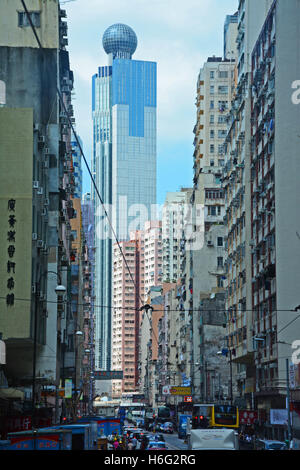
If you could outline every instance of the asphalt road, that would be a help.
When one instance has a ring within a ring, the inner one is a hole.
[[[170,434],[162,433],[165,439],[166,444],[168,449],[171,450],[187,450],[187,444],[185,444],[183,439],[179,439],[177,433],[175,432],[172,434]]]

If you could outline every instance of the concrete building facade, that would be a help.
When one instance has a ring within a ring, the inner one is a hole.
[[[2,1],[0,8],[1,25],[0,42],[0,58],[1,64],[0,81],[5,84],[5,98],[2,102],[1,131],[3,133],[1,155],[6,156],[1,160],[5,167],[1,169],[3,191],[7,183],[10,188],[5,195],[10,194],[11,225],[10,262],[9,305],[2,301],[0,327],[6,347],[7,357],[5,372],[9,384],[22,388],[23,397],[27,403],[23,411],[30,416],[28,402],[43,403],[38,419],[45,418],[55,422],[59,420],[61,402],[58,392],[63,371],[63,359],[65,348],[71,347],[65,341],[67,323],[72,315],[70,302],[61,303],[62,298],[55,295],[55,288],[59,283],[65,286],[67,300],[70,294],[70,268],[72,203],[71,198],[74,188],[70,126],[64,111],[71,107],[71,91],[73,87],[73,74],[70,68],[67,46],[67,33],[66,12],[61,10],[57,1],[43,2],[27,0],[27,7],[43,48],[39,48],[25,12],[19,1]],[[18,303],[14,301],[13,286],[21,286],[24,281],[13,277],[16,262],[13,258],[17,248],[16,228],[16,222],[26,241],[21,250],[27,257],[27,263],[23,265],[22,277],[26,276],[27,292],[20,296],[28,300],[22,314],[9,329],[7,308],[19,309]],[[15,200],[15,209],[22,207],[16,196],[19,187],[23,197],[29,184],[32,190],[27,194],[28,212],[25,225],[25,210],[18,214],[13,209]],[[9,135],[24,132],[25,123],[27,127],[24,136],[24,149],[18,149],[18,139],[6,140]],[[12,155],[23,155],[23,150],[27,156],[23,162],[13,162]],[[24,123],[17,124],[19,113],[24,113]],[[6,219],[7,207],[1,207],[1,211]],[[24,178],[21,184],[17,183],[18,174]],[[46,391],[42,402],[41,397],[42,385]],[[64,105],[60,102],[57,87],[60,91]],[[26,172],[28,165],[32,170]],[[14,113],[16,121],[11,118]],[[5,238],[4,250],[7,242]]]
[[[284,430],[272,426],[270,410],[274,408],[285,408],[287,389],[287,376],[290,366],[295,372],[297,368],[292,359],[293,342],[297,340],[300,323],[294,310],[299,304],[299,270],[296,253],[299,249],[299,218],[293,216],[298,210],[300,199],[298,176],[300,168],[298,154],[299,145],[297,133],[300,111],[299,103],[293,99],[294,79],[300,73],[300,62],[297,53],[300,41],[298,20],[300,12],[299,1],[283,2],[279,0],[273,2],[254,46],[251,57],[251,206],[252,285],[252,330],[254,338],[255,388],[255,396],[257,407],[265,413],[269,436],[284,437]],[[293,409],[299,410],[299,382],[293,384]],[[296,424],[294,428],[294,436],[300,443],[300,427]]]

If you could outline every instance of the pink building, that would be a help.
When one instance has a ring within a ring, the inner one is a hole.
[[[113,380],[112,385],[112,397],[120,397],[122,393],[127,393],[138,390],[138,356],[139,346],[138,342],[140,323],[140,307],[146,302],[150,288],[155,285],[161,285],[162,273],[161,221],[145,222],[145,229],[141,231],[135,231],[130,234],[131,241],[120,242],[123,253],[121,253],[118,245],[114,244],[113,273],[113,298],[112,331],[112,370],[123,370],[123,380]]]

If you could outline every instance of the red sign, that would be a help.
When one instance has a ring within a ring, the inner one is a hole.
[[[5,434],[9,432],[16,432],[27,431],[32,429],[32,425],[31,416],[5,416],[4,426],[3,430]],[[51,418],[36,416],[36,421],[37,427],[44,427],[51,426],[52,423]],[[0,424],[1,426],[1,421]]]
[[[184,396],[184,402],[192,403],[192,396]]]
[[[253,423],[258,420],[258,411],[246,410],[239,410],[239,415],[241,425],[242,424],[251,425],[255,424]]]

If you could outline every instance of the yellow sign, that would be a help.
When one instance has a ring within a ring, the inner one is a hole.
[[[170,394],[173,395],[181,395],[185,396],[186,395],[190,395],[191,393],[191,387],[184,387],[172,386],[170,389]]]

